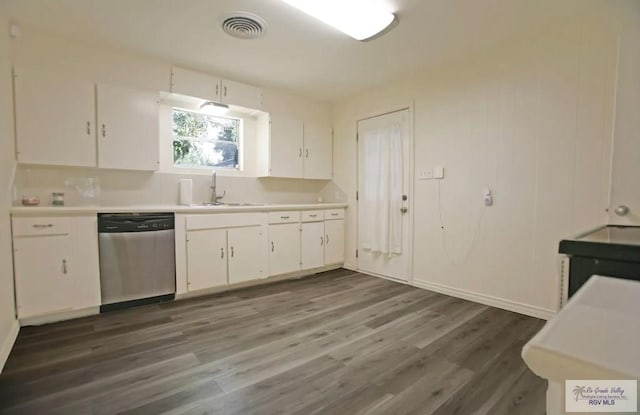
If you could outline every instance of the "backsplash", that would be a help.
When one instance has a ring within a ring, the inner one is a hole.
[[[22,196],[39,196],[41,206],[51,205],[51,192],[65,192],[65,205],[72,206],[87,204],[94,204],[106,206],[122,205],[177,204],[179,200],[179,179],[188,178],[193,179],[193,203],[210,201],[210,175],[194,175],[157,172],[145,172],[47,166],[18,166],[14,186],[14,204],[19,206]],[[316,203],[320,197],[325,202],[336,202],[345,201],[344,193],[331,181],[317,180],[235,177],[219,175],[217,179],[218,192],[227,191],[223,201],[228,202],[269,203]],[[86,202],[74,187],[65,185],[71,178],[96,177],[100,183],[100,193],[95,202]]]

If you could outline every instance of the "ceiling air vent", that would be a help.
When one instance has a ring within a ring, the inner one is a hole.
[[[241,39],[256,39],[261,37],[267,32],[267,25],[265,20],[254,14],[246,12],[233,12],[223,16],[221,20],[221,26],[224,32],[233,37]]]

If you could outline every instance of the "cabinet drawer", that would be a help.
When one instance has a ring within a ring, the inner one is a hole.
[[[325,211],[325,220],[340,219],[344,219],[345,213],[344,209],[330,209]]]
[[[301,216],[299,211],[285,211],[281,212],[269,212],[269,224],[285,223],[289,223],[300,222],[300,218]]]
[[[310,222],[323,221],[324,219],[324,213],[326,213],[322,210],[314,210],[312,211],[302,211],[301,214],[301,221],[304,222]]]
[[[13,218],[12,224],[13,228],[13,236],[25,236],[48,235],[61,235],[71,233],[71,218],[57,217],[30,217],[28,218]]]

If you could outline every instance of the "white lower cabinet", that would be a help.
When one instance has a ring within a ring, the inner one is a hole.
[[[186,217],[186,235],[187,291],[193,291],[264,278],[268,275],[267,233],[266,214],[220,214],[218,215],[191,215]]]
[[[227,233],[226,229],[211,229],[207,230],[201,230],[191,231],[187,233],[187,250],[188,290],[191,291],[220,286],[228,284],[227,256]]]
[[[251,227],[229,229],[227,236],[228,250],[229,248],[228,271],[229,283],[236,283],[267,277],[267,252],[265,248],[266,240],[266,236],[263,227],[259,226],[253,226]]]
[[[325,229],[324,222],[310,222],[301,224],[301,266],[303,270],[320,267],[324,265],[324,231]]]
[[[13,218],[13,247],[17,310],[18,318],[22,319],[56,313],[73,311],[100,305],[100,289],[98,255],[97,216],[86,217],[63,217]]]
[[[344,219],[336,219],[332,220],[328,220],[324,222],[325,233],[324,246],[324,261],[325,265],[331,265],[345,262],[344,261]]]
[[[294,223],[272,224],[269,227],[269,266],[270,270],[269,275],[276,275],[283,274],[300,270],[300,222]]]

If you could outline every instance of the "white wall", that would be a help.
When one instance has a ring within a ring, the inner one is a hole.
[[[611,196],[611,209],[610,213],[611,223],[640,225],[640,75],[640,2],[627,0],[619,2],[619,9],[622,32],[620,38],[620,50],[617,79],[616,107]],[[617,216],[613,211],[617,205],[627,205],[631,211],[629,215],[625,217]]]
[[[538,315],[548,315],[559,306],[559,270],[558,243],[561,238],[606,222],[616,55],[616,38],[608,10],[576,10],[576,20],[558,28],[545,28],[533,36],[517,38],[478,57],[341,103],[334,110],[334,181],[348,193],[349,202],[355,206],[356,172],[356,120],[365,116],[413,105],[415,141],[415,168],[445,165],[445,180],[414,181],[414,240],[413,283],[488,301],[497,300],[505,306]],[[348,211],[347,266],[356,267],[356,208]],[[495,206],[487,208],[482,205],[482,190],[487,186],[494,190]]]
[[[11,60],[17,71],[23,68],[43,68],[69,78],[164,91],[169,91],[171,63],[118,50],[103,48],[73,40],[41,33],[23,26],[23,37],[12,42]],[[17,198],[23,194],[38,195],[45,204],[49,201],[51,191],[65,191],[67,205],[79,203],[79,195],[72,189],[64,186],[65,179],[71,177],[99,177],[102,187],[102,193],[99,203],[108,205],[152,203],[175,204],[178,200],[178,188],[179,178],[194,178],[194,202],[209,200],[209,171],[204,171],[200,174],[150,173],[57,167],[21,166],[17,170]],[[290,179],[258,179],[254,178],[256,161],[255,136],[246,141],[254,146],[245,150],[246,171],[242,173],[219,171],[218,189],[227,191],[226,201],[267,202],[315,202],[328,182]],[[292,117],[331,124],[331,109],[329,104],[308,99],[286,92],[263,88],[263,109],[268,112],[286,114]],[[170,149],[171,143],[166,134],[161,134],[162,144]],[[164,105],[162,113],[168,119],[168,113]]]
[[[18,325],[15,315],[13,277],[13,272],[10,219],[8,210],[11,204],[10,191],[15,164],[14,157],[13,113],[12,108],[11,73],[8,57],[9,52],[8,21],[0,11],[0,371],[1,371],[17,333]]]

